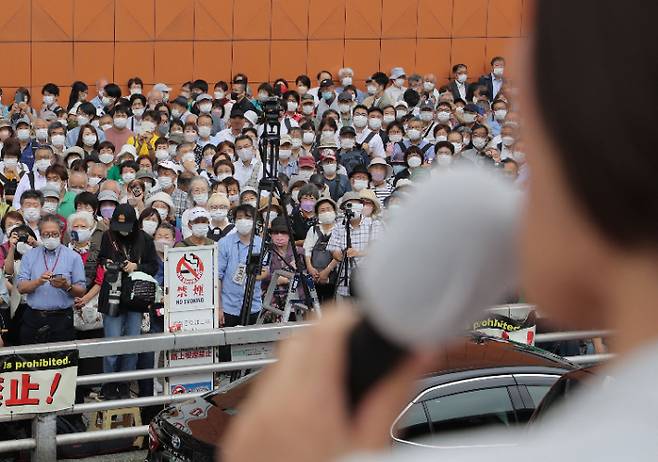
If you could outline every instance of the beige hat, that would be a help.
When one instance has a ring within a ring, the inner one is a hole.
[[[387,163],[384,159],[379,157],[374,157],[371,161],[368,166],[368,169],[376,165],[381,165],[385,166],[387,171],[386,175],[386,179],[387,178],[391,177],[393,173],[393,169],[392,166]]]
[[[381,211],[381,203],[377,197],[374,191],[370,189],[362,189],[359,193],[360,198],[371,201],[374,203],[373,215],[378,215]]]

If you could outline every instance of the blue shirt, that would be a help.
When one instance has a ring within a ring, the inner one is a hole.
[[[34,149],[31,141],[21,153],[20,158],[20,162],[26,165],[31,172],[33,170],[33,166],[35,162]]]
[[[154,277],[154,278],[160,286],[164,288],[164,263],[162,259],[160,259],[159,255],[157,256],[158,262],[158,271]]]
[[[249,246],[242,243],[238,233],[231,233],[219,241],[219,253],[218,258],[219,278],[222,282],[221,292],[223,312],[239,317],[244,296],[246,278],[245,276],[243,284],[236,284],[233,280],[237,270],[240,264],[246,264]],[[261,309],[262,291],[259,283],[256,283],[252,300],[251,313],[258,313]],[[256,235],[254,245],[254,251],[260,250],[261,245],[261,238]]]
[[[67,133],[66,140],[66,146],[69,147],[76,146],[80,130],[80,127],[75,127]],[[98,128],[94,127],[96,132],[99,144],[105,140],[105,136],[104,131]],[[120,152],[121,146],[116,146],[116,152]]]
[[[53,251],[49,251],[40,246],[29,251],[22,257],[20,270],[17,279],[17,283],[38,279],[44,272],[49,271],[56,275],[62,275],[74,285],[85,286],[86,282],[85,273],[82,259],[78,253],[64,245],[60,245]],[[34,310],[57,310],[71,308],[74,301],[73,295],[63,289],[53,287],[47,282],[40,286],[33,292],[27,295],[27,304]]]

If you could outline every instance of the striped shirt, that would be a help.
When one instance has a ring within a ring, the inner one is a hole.
[[[390,181],[385,181],[384,183],[378,186],[372,186],[371,188],[383,206],[386,199],[391,195],[395,188],[388,182]]]

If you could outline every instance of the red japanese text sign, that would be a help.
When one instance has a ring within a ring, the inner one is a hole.
[[[74,404],[77,372],[78,354],[77,350],[68,350],[34,354],[13,354],[0,357],[0,415],[53,412],[71,407]]]

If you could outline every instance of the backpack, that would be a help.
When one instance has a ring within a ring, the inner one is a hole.
[[[339,162],[345,169],[348,176],[357,165],[362,165],[367,166],[366,162],[364,159],[368,155],[360,148],[355,150],[349,151],[341,154]]]
[[[9,179],[4,175],[0,173],[0,182],[4,186],[5,195],[14,196],[16,191],[20,177],[17,179]],[[31,177],[31,185],[32,185],[31,189],[34,189],[34,174],[30,173]]]
[[[325,269],[330,264],[333,259],[332,253],[327,248],[331,235],[324,235],[320,230],[319,226],[315,225],[313,228],[318,238],[318,239],[312,249],[311,256],[311,262],[314,268],[320,271]],[[330,282],[334,282],[336,270],[333,270],[330,276]]]

